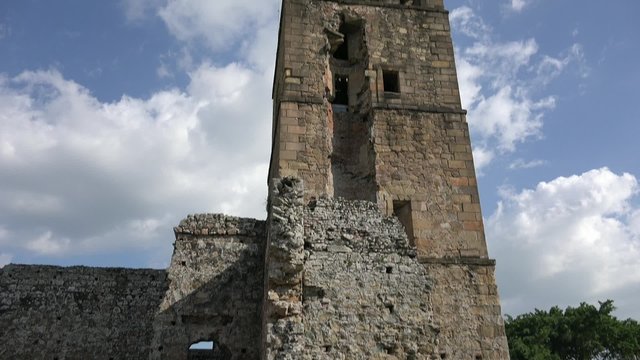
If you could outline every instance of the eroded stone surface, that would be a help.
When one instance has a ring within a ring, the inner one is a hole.
[[[105,268],[8,265],[0,270],[0,359],[65,359],[70,360],[101,359],[145,359],[151,349],[152,325],[159,306],[168,287],[166,270],[145,270]]]
[[[153,323],[154,334],[150,359],[186,359],[189,345],[202,341],[213,341],[215,345],[212,356],[217,359],[258,359],[260,351],[260,306],[263,294],[264,238],[264,222],[215,214],[190,215],[174,229],[176,237],[174,251],[168,273],[168,288]]]
[[[304,359],[428,359],[437,354],[437,330],[434,325],[431,298],[432,280],[424,266],[419,263],[402,227],[397,219],[381,215],[374,203],[321,199],[305,212],[305,242],[304,311],[306,345]]]

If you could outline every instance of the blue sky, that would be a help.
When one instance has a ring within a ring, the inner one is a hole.
[[[277,32],[279,0],[91,0],[4,0],[0,6],[0,263],[32,263],[163,268],[168,263],[172,249],[172,227],[189,212],[221,212],[264,219],[271,119],[271,89]],[[634,0],[619,0],[612,6],[576,0],[448,0],[464,107],[468,109],[490,255],[498,261],[497,276],[505,313],[516,314],[557,304],[563,306],[612,298],[619,307],[619,316],[640,319],[640,224],[638,117],[633,105],[640,103],[640,24],[634,18],[640,11],[640,3]]]

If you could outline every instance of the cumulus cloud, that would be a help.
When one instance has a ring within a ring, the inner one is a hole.
[[[585,301],[595,301],[609,298],[618,299],[621,312],[625,316],[640,317],[638,310],[627,301],[640,296],[640,234],[638,223],[639,209],[632,204],[639,191],[638,181],[632,174],[615,174],[606,167],[567,177],[560,177],[548,182],[541,182],[535,188],[518,191],[503,189],[498,209],[487,219],[487,234],[493,247],[490,252],[500,259],[498,274],[505,311],[514,314],[531,310],[531,303],[541,307],[574,304],[576,298]]]
[[[498,156],[515,152],[519,143],[541,138],[545,114],[554,108],[557,100],[553,95],[541,96],[536,94],[568,68],[570,64],[579,64],[580,76],[584,77],[588,75],[582,48],[579,44],[573,44],[569,49],[554,57],[540,53],[539,45],[534,38],[510,41],[496,41],[491,29],[470,7],[464,6],[451,11],[451,20],[454,38],[467,39],[466,46],[456,48],[458,73],[462,103],[469,111],[468,119],[475,141],[476,153],[484,157],[476,161],[476,167],[480,170]],[[520,9],[527,3],[514,1],[514,6]]]
[[[131,22],[143,22],[153,16],[161,19],[171,34],[181,42],[181,50],[163,54],[156,73],[160,78],[171,79],[189,75],[186,86],[156,91],[146,98],[136,98],[125,95],[113,102],[101,102],[83,85],[66,78],[58,70],[25,71],[13,77],[0,73],[0,167],[3,171],[0,181],[1,257],[20,261],[39,262],[109,252],[130,253],[132,249],[145,250],[143,257],[132,262],[139,266],[141,260],[154,267],[163,267],[171,254],[172,228],[186,214],[196,212],[222,212],[234,215],[264,218],[271,126],[271,90],[277,34],[279,1],[227,0],[120,0],[125,16]],[[225,51],[224,59],[212,55]]]
[[[188,42],[204,40],[214,50],[233,49],[248,38],[255,37],[261,28],[271,26],[274,22],[280,2],[279,0],[268,0],[262,1],[244,0],[123,0],[126,15],[131,20],[138,20],[152,14],[160,16],[165,23],[168,29],[177,39]]]
[[[158,92],[146,99],[124,96],[117,102],[102,103],[81,85],[64,78],[58,71],[28,71],[10,79],[4,76],[0,83],[0,166],[3,170],[0,185],[4,201],[0,203],[0,216],[7,227],[0,243],[2,250],[23,251],[43,255],[68,255],[114,249],[146,247],[171,243],[171,227],[183,216],[192,211],[215,211],[263,218],[270,130],[270,83],[265,74],[235,63],[221,67],[204,63],[189,74],[191,81],[185,90],[172,89]]]

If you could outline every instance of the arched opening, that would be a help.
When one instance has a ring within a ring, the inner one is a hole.
[[[215,344],[213,341],[201,341],[191,345],[188,350],[208,350],[213,351]]]
[[[223,345],[218,343],[211,339],[205,339],[200,341],[192,343],[188,349],[188,360],[228,360],[232,358],[232,355],[230,351],[227,347]]]

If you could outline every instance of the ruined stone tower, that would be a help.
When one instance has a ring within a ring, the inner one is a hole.
[[[421,255],[436,258],[487,258],[487,254],[468,130],[460,100],[447,12],[441,0],[396,0],[308,1],[284,0],[276,72],[273,90],[274,104],[273,151],[269,178],[295,175],[305,181],[305,198],[324,196],[374,201],[385,214],[398,216]]]
[[[341,312],[303,311],[306,336],[323,334],[312,338],[330,354],[350,354],[345,358],[386,358],[366,348],[373,347],[395,358],[509,359],[494,277],[495,262],[488,258],[465,110],[461,106],[448,15],[442,0],[283,0],[273,95],[274,103],[273,145],[269,178],[296,177],[304,182],[303,198],[311,210],[305,212],[303,288],[301,298],[305,310],[314,309],[313,298],[318,290],[327,302],[327,292],[348,302],[383,304],[391,318],[371,321],[379,334],[340,344],[325,339],[339,337],[338,332],[316,322]],[[383,231],[377,213],[398,218],[406,235],[403,240],[389,239],[384,245],[370,243],[384,237],[376,232]],[[337,327],[352,326],[366,333],[367,316],[356,306],[350,309],[360,320],[344,321]],[[361,280],[357,286],[348,281],[334,283],[329,279],[347,275]],[[391,282],[375,280],[378,271],[390,274]],[[317,216],[333,223],[322,230]],[[355,199],[375,203],[376,212]],[[331,215],[317,215],[319,205]],[[295,287],[292,291],[280,291],[296,298]],[[304,353],[319,356],[317,351],[309,349]],[[267,282],[267,290],[276,285]],[[275,240],[270,233],[269,245]]]
[[[441,0],[283,0],[273,95],[273,142],[266,221],[211,214],[189,215],[174,228],[175,242],[171,263],[167,271],[11,265],[0,270],[0,359],[210,359],[225,360],[442,359],[501,360],[510,358],[494,276],[495,261],[488,259],[465,111],[461,108],[447,12]],[[213,342],[212,349],[191,349],[193,343]]]

